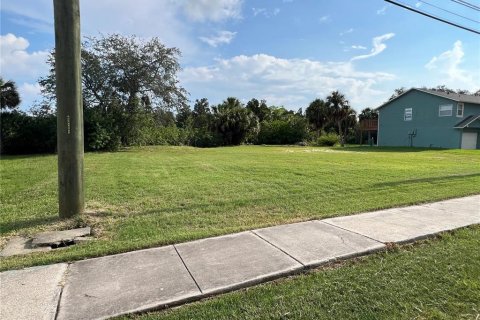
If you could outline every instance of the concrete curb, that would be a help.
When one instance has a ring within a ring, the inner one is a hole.
[[[141,250],[79,261],[68,264],[58,264],[4,272],[0,273],[2,302],[0,317],[7,320],[26,319],[51,319],[66,320],[89,319],[105,319],[132,313],[139,313],[169,308],[303,272],[332,263],[366,255],[385,250],[389,243],[405,244],[428,238],[447,231],[480,224],[480,195],[429,204],[370,212],[361,214],[270,227],[161,247]]]

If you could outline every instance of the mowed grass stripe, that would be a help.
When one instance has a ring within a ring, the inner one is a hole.
[[[480,193],[480,153],[475,150],[452,150],[361,148],[335,148],[248,146],[201,149],[187,147],[152,147],[136,148],[114,153],[86,153],[85,158],[85,177],[87,213],[80,218],[67,221],[58,221],[57,195],[56,156],[31,156],[1,157],[0,199],[2,204],[0,230],[3,241],[14,235],[29,235],[40,230],[58,229],[87,224],[93,226],[97,238],[95,242],[50,253],[3,259],[1,269],[8,269],[47,263],[73,260],[196,239],[278,224],[350,214],[397,206],[402,206]]]

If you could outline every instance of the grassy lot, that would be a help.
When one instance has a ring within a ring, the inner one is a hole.
[[[88,153],[85,157],[85,165],[87,214],[76,220],[58,221],[56,156],[32,156],[2,157],[0,187],[1,212],[0,231],[2,242],[14,235],[28,235],[41,230],[49,230],[88,224],[93,227],[97,241],[53,252],[1,259],[1,270],[55,262],[68,261],[195,239],[277,224],[346,214],[480,193],[480,152],[462,150],[386,149],[352,147],[347,148],[277,147],[244,146],[227,148],[201,149],[186,147],[148,147],[113,153]]]
[[[173,310],[120,318],[141,320],[220,319],[473,319],[480,319],[480,226],[457,231],[452,234],[446,234],[440,239],[429,240],[413,246],[405,246],[371,256],[313,271],[307,274],[284,279],[181,307]]]

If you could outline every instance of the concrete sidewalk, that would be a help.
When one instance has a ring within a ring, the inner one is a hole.
[[[172,306],[252,285],[327,263],[331,261],[367,254],[385,248],[385,244],[390,242],[399,243],[410,242],[444,231],[480,223],[480,195],[427,204],[386,210],[349,216],[278,226],[179,244],[80,261],[69,264],[63,263],[0,273],[1,298],[0,303],[0,318],[4,320],[17,319],[104,319],[124,314]]]

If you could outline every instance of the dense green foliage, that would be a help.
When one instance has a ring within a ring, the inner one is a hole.
[[[155,320],[210,319],[369,319],[479,319],[480,312],[480,227],[472,227],[417,244],[404,246],[363,258],[315,270],[309,273],[280,280],[166,311],[134,316],[125,316],[120,319]]]
[[[77,219],[63,221],[58,218],[56,156],[3,156],[0,160],[1,173],[0,186],[0,241],[15,235],[28,235],[41,230],[59,230],[69,226],[89,224],[92,228],[97,241],[47,253],[2,259],[1,268],[6,269],[63,261],[67,261],[190,240],[272,225],[367,211],[480,193],[480,154],[475,150],[449,150],[368,148],[350,147],[342,148],[247,146],[201,149],[195,147],[154,147],[130,148],[120,152],[85,153],[86,213]]]
[[[265,100],[252,99],[245,105],[236,98],[230,96],[220,104],[211,106],[206,98],[196,100],[192,110],[188,105],[187,91],[178,84],[177,74],[180,69],[178,61],[181,52],[176,48],[167,48],[156,38],[146,40],[115,34],[103,37],[89,39],[83,43],[81,55],[85,146],[85,151],[113,151],[123,147],[154,145],[189,145],[199,147],[212,147],[244,144],[291,144],[312,142],[326,131],[337,131],[343,141],[355,139],[356,118],[343,95],[336,91],[330,96],[342,96],[341,104],[327,96],[327,102],[317,99],[311,103],[304,114],[301,109],[297,112],[288,110],[284,107],[268,106]],[[52,52],[48,61],[50,73],[39,80],[45,100],[38,106],[31,109],[29,113],[14,111],[20,100],[14,81],[1,82],[2,118],[0,150],[2,154],[51,153],[56,149],[55,100],[56,93],[55,70],[55,53]]]
[[[335,133],[330,133],[322,135],[317,139],[316,144],[318,146],[334,146],[340,143],[340,139],[338,135]]]

